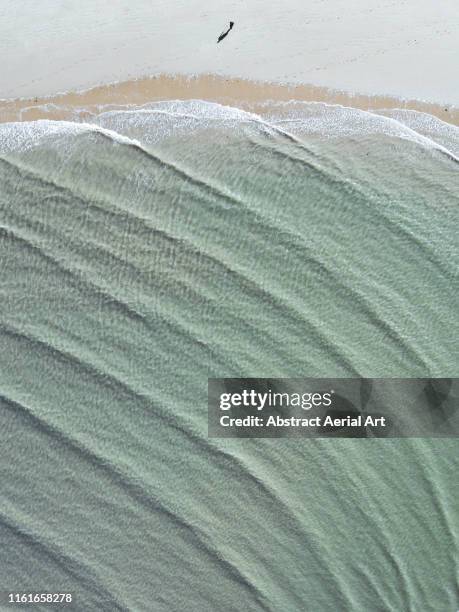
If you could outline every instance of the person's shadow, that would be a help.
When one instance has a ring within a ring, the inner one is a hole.
[[[218,36],[217,44],[223,40],[229,33],[233,27],[234,26],[234,22],[230,21],[230,24],[228,29],[220,34],[219,38]]]

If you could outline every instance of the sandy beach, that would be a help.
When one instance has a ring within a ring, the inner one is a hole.
[[[204,81],[191,81],[189,95],[199,95],[197,84],[220,96],[226,95],[225,79],[273,83],[294,86],[308,84],[329,90],[451,105],[459,105],[459,90],[456,76],[459,51],[459,6],[456,0],[445,0],[440,4],[434,0],[345,0],[303,2],[296,0],[268,4],[259,0],[220,0],[207,7],[196,0],[151,3],[145,0],[110,2],[106,0],[80,0],[77,9],[70,4],[49,0],[38,3],[27,0],[18,11],[17,0],[5,0],[0,7],[0,54],[3,59],[0,82],[0,99],[29,98],[52,96],[62,92],[87,90],[102,84],[120,82],[114,94],[137,96],[140,90],[160,95],[163,86],[154,81],[150,84],[143,78],[165,74],[203,77]],[[233,31],[220,45],[216,44],[217,37],[230,21],[236,22]],[[307,100],[312,93],[319,99],[329,98],[329,93],[309,87],[301,92]],[[163,79],[164,87],[173,95],[184,87],[181,79],[176,86]],[[274,86],[266,90],[266,95],[282,95]],[[252,87],[253,96],[260,97],[260,87]],[[210,74],[223,78],[214,82],[206,76]],[[131,87],[123,83],[142,79]]]
[[[459,108],[414,100],[402,100],[395,97],[358,95],[307,85],[289,86],[273,83],[259,82],[242,79],[232,79],[210,75],[195,77],[162,75],[158,77],[140,79],[96,87],[86,91],[68,93],[50,97],[38,97],[31,99],[5,100],[0,102],[0,121],[5,122],[44,119],[74,119],[76,114],[83,120],[88,119],[103,108],[125,108],[127,104],[137,106],[153,101],[168,99],[203,99],[241,108],[262,114],[270,109],[269,100],[274,102],[294,100],[323,102],[367,110],[377,110],[401,108],[429,113],[449,123],[459,125]]]

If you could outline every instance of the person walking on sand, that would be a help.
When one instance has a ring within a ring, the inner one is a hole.
[[[229,33],[233,27],[234,26],[234,22],[230,21],[229,24],[230,22],[229,28],[225,31],[218,37],[217,44],[221,42]]]

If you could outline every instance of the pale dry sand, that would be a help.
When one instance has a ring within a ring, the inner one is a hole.
[[[74,120],[77,113],[81,120],[89,119],[91,115],[109,107],[115,109],[133,105],[137,106],[153,101],[172,99],[198,99],[212,101],[261,113],[269,111],[269,101],[284,101],[295,100],[336,104],[366,110],[376,110],[401,108],[426,112],[454,125],[459,125],[459,108],[413,100],[402,100],[395,97],[355,95],[310,85],[292,86],[207,75],[196,77],[161,75],[162,76],[141,79],[99,86],[86,91],[65,93],[51,97],[46,97],[0,101],[0,122],[27,121],[41,119]]]
[[[200,0],[69,0],[0,0],[0,99],[56,95],[60,92],[81,90],[116,81],[120,82],[163,74],[200,76],[209,74],[265,82],[299,85],[310,83],[335,90],[420,100],[434,103],[459,105],[459,89],[457,83],[457,59],[459,55],[459,0],[297,0],[267,2],[263,0],[215,0],[205,3]],[[222,44],[216,44],[217,37],[232,19],[236,26]]]

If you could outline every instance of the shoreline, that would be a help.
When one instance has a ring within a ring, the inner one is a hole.
[[[60,120],[75,120],[75,112],[83,121],[107,107],[114,110],[124,108],[128,105],[140,106],[149,102],[171,99],[199,99],[234,106],[260,114],[269,110],[269,101],[277,102],[298,101],[334,104],[370,111],[401,109],[423,112],[434,116],[445,122],[459,126],[459,107],[417,100],[406,100],[390,96],[355,94],[313,85],[292,85],[250,80],[239,78],[227,78],[211,74],[198,76],[172,75],[161,75],[101,85],[87,90],[63,93],[46,97],[7,99],[0,100],[0,122],[33,121],[41,119]]]

